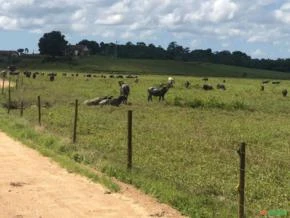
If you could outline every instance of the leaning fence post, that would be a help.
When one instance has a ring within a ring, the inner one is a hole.
[[[78,111],[78,99],[76,99],[75,104],[75,114],[74,121],[73,136],[73,143],[77,142],[76,141],[76,135],[77,125]]]
[[[128,143],[128,156],[127,169],[130,170],[131,170],[132,166],[132,110],[129,110],[128,113],[128,141],[127,139]]]
[[[38,96],[38,120],[40,127],[41,125],[41,105],[40,96]]]
[[[11,82],[11,78],[9,77],[8,93],[8,115],[10,113],[11,101],[11,88],[10,84]]]
[[[239,187],[239,218],[245,218],[245,181],[245,155],[246,157],[245,150],[245,145],[247,145],[243,142],[242,142],[239,147],[238,151],[237,151],[240,157],[240,170]]]

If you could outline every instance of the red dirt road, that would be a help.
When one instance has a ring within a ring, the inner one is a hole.
[[[98,217],[102,218],[159,217],[177,218],[182,217],[180,213],[166,205],[159,203],[154,199],[141,193],[141,192],[128,185],[121,185],[122,192],[118,193],[106,194],[107,189],[99,184],[96,184],[81,176],[69,173],[48,158],[42,156],[36,151],[25,146],[9,137],[4,133],[0,131],[0,218],[20,217],[35,218],[59,217],[63,218],[70,217],[82,218]]]

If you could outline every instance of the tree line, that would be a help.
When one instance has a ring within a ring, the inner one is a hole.
[[[233,51],[233,52],[226,50],[213,52],[211,49],[201,49],[191,50],[187,47],[184,47],[176,42],[170,42],[166,49],[160,46],[157,46],[151,43],[147,45],[145,42],[138,42],[135,44],[128,42],[124,44],[98,42],[91,40],[84,39],[77,43],[77,45],[85,45],[88,49],[90,55],[99,55],[123,58],[151,59],[168,60],[175,60],[187,62],[195,61],[200,62],[206,62],[219,64],[232,65],[244,67],[279,71],[286,72],[290,72],[290,58],[273,60],[271,59],[260,59],[254,58],[240,51]],[[39,43],[38,42],[40,54],[55,56],[60,56],[65,55],[65,51],[69,43],[65,40],[65,36],[58,31],[53,31],[45,34],[40,38]]]

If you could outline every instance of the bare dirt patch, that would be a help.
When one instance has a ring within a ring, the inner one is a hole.
[[[121,189],[121,193],[111,193],[105,188],[99,184],[94,183],[81,176],[69,173],[48,158],[42,156],[37,152],[8,137],[5,133],[0,132],[0,213],[0,217],[28,217],[32,218],[37,217],[79,217],[77,218],[100,217],[104,218],[111,217],[126,218],[133,217],[160,217],[177,218],[182,217],[180,213],[167,205],[159,203],[154,199],[137,190],[133,187],[119,182]]]

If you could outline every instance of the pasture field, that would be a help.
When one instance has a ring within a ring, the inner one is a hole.
[[[218,64],[199,62],[190,62],[167,60],[136,59],[129,59],[108,57],[95,55],[93,56],[76,58],[69,60],[66,58],[61,58],[56,61],[44,61],[44,56],[34,55],[36,56],[23,56],[16,59],[14,64],[16,64],[18,68],[22,68],[24,70],[32,70],[37,71],[41,70],[54,71],[67,71],[83,73],[113,72],[126,73],[135,73],[152,75],[153,74],[161,74],[201,76],[224,77],[234,77],[238,78],[242,77],[253,78],[290,79],[290,74],[281,72],[258,69],[253,69],[242,67]],[[5,68],[12,63],[2,60],[0,56],[0,68]],[[28,65],[30,69],[27,69]]]
[[[239,157],[237,150],[239,143],[246,142],[246,217],[256,217],[262,209],[289,209],[290,195],[290,97],[282,97],[282,88],[290,88],[290,81],[284,80],[279,84],[265,84],[265,90],[260,92],[261,79],[235,78],[218,78],[210,77],[207,83],[215,85],[225,79],[226,91],[219,90],[205,91],[201,88],[203,82],[200,77],[175,76],[176,86],[169,90],[163,103],[154,98],[152,102],[147,103],[147,88],[167,81],[167,75],[139,75],[139,83],[135,83],[133,79],[122,79],[131,86],[131,93],[129,97],[129,104],[118,107],[106,106],[86,106],[81,102],[92,98],[111,95],[119,96],[118,78],[101,78],[99,74],[91,78],[80,76],[74,77],[69,74],[64,78],[59,71],[55,82],[50,82],[48,76],[39,76],[35,79],[19,78],[18,87],[11,90],[12,101],[24,101],[25,108],[23,118],[19,116],[19,110],[11,110],[9,115],[20,128],[28,126],[32,128],[38,125],[37,95],[41,96],[42,108],[42,130],[51,133],[51,137],[43,142],[43,146],[58,154],[122,180],[135,186],[180,210],[191,217],[236,217],[238,210],[238,193],[236,188],[239,178]],[[131,172],[127,171],[127,110],[133,110],[133,168]],[[80,102],[76,144],[71,143],[73,124],[75,98]],[[21,137],[32,140],[34,134],[27,130]],[[0,95],[2,104],[7,101],[8,93],[6,89],[4,94]],[[1,120],[8,116],[6,109],[0,108]],[[186,89],[183,84],[188,79],[191,83],[190,89]]]

